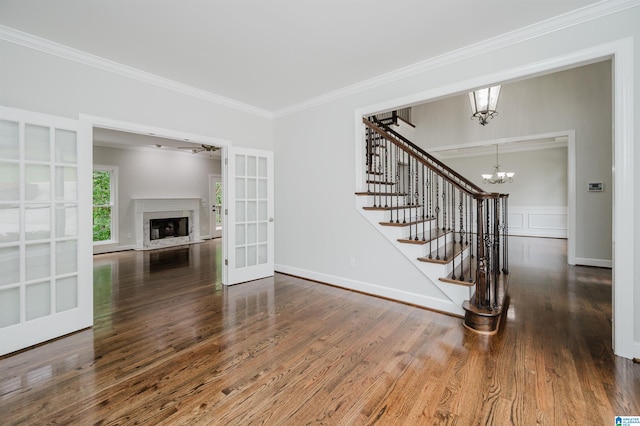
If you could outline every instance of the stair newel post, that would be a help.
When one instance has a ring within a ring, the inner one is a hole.
[[[503,211],[502,215],[503,219],[502,221],[503,243],[502,247],[503,261],[503,267],[502,271],[505,275],[509,273],[508,262],[508,209],[508,194],[505,194],[502,198],[502,205]]]
[[[493,273],[492,271],[493,265],[492,250],[493,250],[491,237],[492,229],[491,214],[492,216],[491,199],[487,198],[485,201],[485,205],[484,209],[486,222],[484,233],[484,245],[485,267],[485,271],[487,283],[487,294],[485,295],[484,304],[485,308],[490,308],[491,304],[492,282]]]
[[[493,210],[493,241],[492,262],[493,268],[492,272],[493,276],[492,284],[493,300],[492,307],[497,308],[498,304],[497,285],[500,273],[500,211],[499,206],[501,197],[499,195],[492,200]]]
[[[487,292],[487,288],[486,263],[484,243],[484,215],[483,211],[484,199],[480,198],[476,198],[477,207],[476,216],[477,235],[476,248],[476,285],[475,302],[476,306],[480,308],[484,306]]]
[[[470,270],[469,278],[469,282],[473,282],[473,274],[474,248],[476,246],[473,240],[474,236],[477,238],[477,232],[474,235],[473,231],[472,225],[473,223],[473,212],[474,214],[473,203],[476,202],[476,204],[478,200],[468,195],[467,208],[469,236],[467,240],[467,244],[469,245],[469,272]]]

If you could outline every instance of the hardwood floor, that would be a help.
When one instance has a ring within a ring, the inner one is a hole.
[[[614,415],[640,415],[640,365],[614,356],[611,349],[611,273],[605,269],[566,266],[564,240],[512,238],[510,244],[510,304],[507,317],[494,337],[481,336],[464,329],[461,319],[284,275],[230,287],[220,285],[220,240],[183,248],[145,252],[126,252],[95,256],[95,326],[89,329],[0,360],[0,424],[102,424],[190,424],[286,424],[369,424],[548,425],[577,424],[600,425],[614,424]]]

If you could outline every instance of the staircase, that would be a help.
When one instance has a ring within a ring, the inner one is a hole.
[[[386,121],[373,117],[363,119],[364,131],[365,176],[363,176],[365,191],[356,193],[358,210],[392,244],[434,285],[448,298],[432,308],[465,317],[465,327],[481,333],[491,334],[496,332],[505,306],[508,271],[507,206],[508,194],[488,193],[436,159],[392,129],[394,117]]]

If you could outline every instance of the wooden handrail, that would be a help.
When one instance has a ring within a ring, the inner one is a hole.
[[[401,135],[390,129],[384,129],[363,116],[363,123],[370,128],[374,130],[386,139],[401,149],[409,154],[419,154],[416,158],[418,161],[445,179],[470,196],[482,198],[494,198],[500,195],[496,193],[487,193],[481,188],[440,161]],[[400,139],[403,143],[399,143],[397,139]],[[414,150],[408,149],[406,144]],[[393,137],[389,132],[394,133]],[[440,170],[446,171],[446,173]]]

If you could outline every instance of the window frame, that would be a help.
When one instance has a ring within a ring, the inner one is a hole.
[[[93,165],[93,171],[100,171],[109,172],[110,176],[110,203],[102,205],[92,205],[92,212],[94,207],[105,207],[107,206],[111,208],[111,237],[109,240],[97,241],[92,241],[93,245],[96,246],[112,244],[116,244],[119,242],[118,209],[118,195],[117,191],[118,185],[118,166],[108,165]],[[93,180],[92,182],[92,190],[93,188]]]

